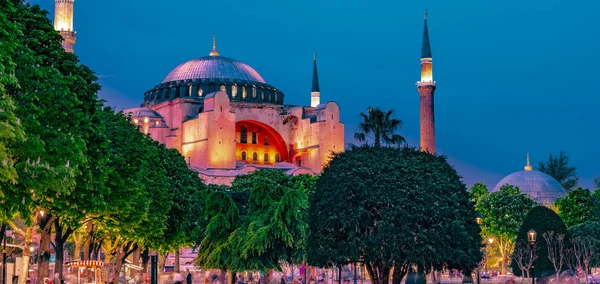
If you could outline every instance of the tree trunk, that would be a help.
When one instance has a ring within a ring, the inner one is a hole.
[[[342,266],[340,265],[338,265],[338,284],[342,284]]]
[[[394,266],[393,275],[392,284],[401,284],[402,281],[404,277],[407,273],[408,271],[409,265],[403,264],[395,264]]]
[[[120,274],[124,258],[124,253],[120,251],[119,250],[116,254],[116,260],[114,268],[113,283],[120,283],[118,282]]]
[[[230,284],[235,284],[237,280],[237,273],[233,271],[229,272],[231,273],[230,278],[231,281]]]
[[[175,255],[174,266],[175,266],[174,268],[175,272],[180,272],[180,250],[179,247],[176,251]]]
[[[54,272],[59,274],[62,280],[63,271],[64,257],[64,245],[68,239],[70,235],[74,232],[72,228],[68,227],[65,231],[63,227],[60,223],[60,221],[57,217],[54,221],[55,233],[55,241],[54,243],[56,255],[56,259]]]
[[[43,279],[47,277],[50,278],[49,266],[50,260],[50,245],[52,229],[52,226],[56,217],[49,214],[45,214],[47,215],[41,217],[38,224],[40,229],[40,242],[38,254],[38,278]]]
[[[27,227],[23,235],[24,239],[22,258],[22,265],[21,274],[18,279],[19,284],[25,284],[28,277],[29,271],[29,264],[31,256],[31,252],[29,248],[31,247],[32,239],[32,233],[33,231],[31,227]],[[12,223],[11,226],[16,233],[16,226],[13,227]]]
[[[85,240],[83,249],[84,251],[84,260],[89,260],[93,249],[93,224],[91,220],[86,223],[87,235],[86,240]]]
[[[388,284],[390,275],[391,267],[389,266],[384,265],[380,263],[366,262],[365,265],[371,279],[371,283],[374,284]]]
[[[464,273],[463,274],[463,278],[462,283],[473,283],[472,274],[473,271],[471,269],[467,268],[466,268],[460,272]]]
[[[221,270],[221,272],[219,278],[221,284],[226,284],[227,282],[227,271],[225,270]]]
[[[140,265],[139,262],[141,254],[141,248],[137,248],[132,254],[132,263],[135,265]]]
[[[147,273],[148,271],[147,269],[149,258],[150,260],[149,251],[147,248],[141,253],[143,273]]]

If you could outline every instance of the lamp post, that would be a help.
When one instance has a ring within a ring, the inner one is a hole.
[[[475,220],[478,225],[481,226],[483,219],[482,215],[477,212]],[[480,284],[480,274],[481,266],[478,266],[477,269],[477,283]],[[485,247],[482,248],[484,253],[485,255]],[[485,257],[484,258],[485,260]]]
[[[528,240],[532,254],[533,254],[533,252],[536,241],[537,234],[535,230],[534,229],[530,229],[527,234],[528,238]],[[532,268],[532,275],[531,283],[534,284],[535,284],[535,260],[534,260],[531,268]]]

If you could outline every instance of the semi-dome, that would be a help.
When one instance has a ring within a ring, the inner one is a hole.
[[[566,196],[567,193],[556,179],[546,174],[535,170],[529,165],[529,157],[524,170],[512,173],[500,180],[491,192],[499,191],[502,185],[508,184],[519,188],[521,192],[527,194],[535,200],[539,204],[551,204],[559,198]]]
[[[239,61],[230,58],[219,56],[206,56],[187,61],[179,65],[168,74],[162,82],[164,83],[168,82],[184,80],[211,79],[223,79],[237,80],[251,83],[253,82],[266,84],[266,82],[258,72],[248,65]]]

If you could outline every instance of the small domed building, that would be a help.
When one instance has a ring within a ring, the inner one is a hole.
[[[284,92],[272,85],[268,84],[258,72],[247,64],[220,55],[216,49],[216,40],[211,53],[207,56],[190,60],[179,65],[169,72],[163,81],[145,93],[141,107],[124,111],[141,130],[157,141],[180,151],[192,169],[196,170],[206,183],[219,184],[230,184],[236,175],[248,173],[260,168],[280,169],[291,175],[318,173],[329,160],[332,152],[342,151],[344,147],[344,125],[340,120],[340,112],[338,104],[334,102],[321,103],[315,54],[313,65],[313,74],[310,106],[284,105]]]
[[[552,177],[539,171],[534,170],[529,161],[529,155],[527,155],[527,164],[522,171],[515,172],[508,175],[499,181],[492,191],[493,192],[499,191],[501,186],[507,184],[518,187],[521,193],[527,194],[536,201],[539,205],[549,205],[554,203],[559,198],[566,196],[567,193],[558,181],[557,181]]]

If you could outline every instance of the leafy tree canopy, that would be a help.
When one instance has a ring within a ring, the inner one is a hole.
[[[591,259],[590,267],[596,267],[600,266],[600,222],[596,220],[589,220],[573,226],[568,229],[571,239],[580,238],[585,240],[587,245],[593,246],[589,249],[595,253]]]
[[[488,188],[482,181],[476,183],[469,189],[469,193],[470,199],[473,203],[473,204],[477,204],[479,200],[480,199],[484,196],[489,195]]]
[[[567,227],[582,223],[589,220],[597,219],[600,215],[600,205],[589,190],[580,188],[574,190],[569,192],[567,196],[559,199],[555,203],[559,211],[559,215],[565,223]]]
[[[520,227],[517,235],[516,242],[519,243],[528,244],[528,240],[527,233],[532,229],[537,233],[536,243],[538,247],[537,252],[538,257],[534,264],[535,268],[535,274],[537,277],[542,276],[553,275],[555,274],[554,267],[548,257],[548,252],[546,240],[543,236],[545,232],[553,232],[557,234],[565,236],[564,242],[567,247],[570,239],[567,228],[559,216],[552,210],[544,206],[536,206],[529,211],[523,223]],[[512,271],[516,276],[520,276],[521,272],[515,261],[512,261]]]
[[[312,265],[325,267],[363,261],[374,282],[386,283],[391,267],[396,263],[418,264],[422,267],[454,267],[458,264],[475,267],[481,258],[479,228],[475,222],[476,214],[465,187],[455,170],[449,165],[444,157],[433,155],[409,148],[364,147],[354,147],[342,153],[338,153],[325,168],[317,181],[317,189],[309,198],[310,205],[308,213],[309,230],[308,247],[308,262]]]
[[[538,170],[545,173],[549,175],[558,181],[562,185],[565,190],[569,191],[574,189],[577,187],[579,178],[576,172],[576,167],[568,165],[569,159],[564,151],[561,151],[558,156],[553,156],[551,152],[549,155],[548,161],[540,161]]]

